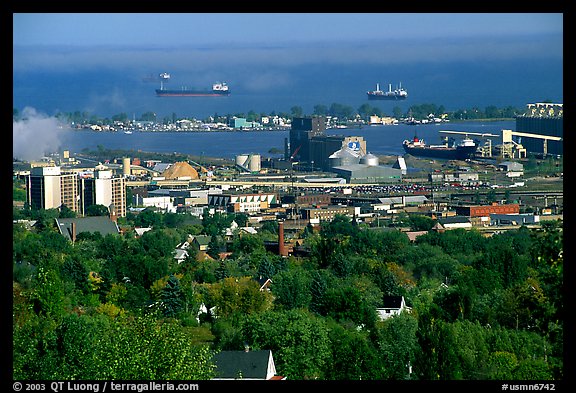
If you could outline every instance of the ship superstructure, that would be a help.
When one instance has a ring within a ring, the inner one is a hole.
[[[401,83],[396,89],[392,90],[392,86],[393,85],[389,84],[389,91],[384,91],[380,90],[379,82],[376,84],[376,90],[368,91],[367,96],[369,100],[405,100],[408,96],[408,91],[401,87]]]

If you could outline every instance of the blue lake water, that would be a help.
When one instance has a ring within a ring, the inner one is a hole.
[[[289,137],[289,131],[208,132],[135,132],[131,135],[120,132],[102,132],[69,130],[60,136],[61,149],[79,152],[86,148],[94,151],[99,145],[107,149],[133,150],[147,152],[172,153],[174,152],[199,156],[227,158],[231,159],[240,154],[259,154],[263,157],[279,157],[268,152],[274,148],[284,151],[284,140]],[[403,155],[402,141],[410,139],[416,134],[430,144],[440,144],[442,136],[440,130],[476,133],[485,133],[500,135],[503,129],[515,130],[515,121],[500,121],[496,122],[469,122],[420,125],[370,126],[351,129],[327,129],[327,135],[362,136],[366,142],[367,152],[378,155]],[[494,138],[493,143],[499,143],[500,138]]]

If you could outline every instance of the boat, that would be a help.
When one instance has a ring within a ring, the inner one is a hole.
[[[129,130],[127,130],[123,132],[125,133],[123,134],[132,134],[133,132]]]
[[[186,87],[182,87],[179,89],[164,89],[164,82],[171,78],[169,73],[161,73],[160,78],[161,84],[160,89],[155,90],[157,96],[160,97],[216,97],[229,96],[231,93],[226,82],[217,82],[213,84],[211,90],[206,89],[202,90],[194,89],[190,89]]]
[[[368,91],[367,96],[369,100],[405,100],[408,96],[408,91],[401,87],[401,85],[397,88],[393,90],[391,84],[389,84],[389,90],[385,92],[385,91],[380,90],[379,84],[377,82],[376,90]]]
[[[183,86],[180,90],[156,89],[156,95],[159,97],[170,97],[168,96],[177,97],[214,97],[229,96],[231,93],[226,83],[218,83],[213,84],[213,85],[211,90],[203,90],[189,89]]]
[[[463,160],[473,157],[477,150],[477,145],[473,140],[468,137],[466,137],[457,144],[451,146],[447,143],[440,145],[427,145],[423,139],[419,139],[416,134],[412,140],[403,140],[403,147],[406,153],[418,157],[423,157],[454,160]]]

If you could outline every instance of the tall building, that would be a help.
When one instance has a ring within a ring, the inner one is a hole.
[[[528,153],[542,154],[563,155],[563,104],[545,103],[535,103],[533,104],[528,104],[525,114],[516,117],[516,129],[513,135],[519,136],[521,143]]]
[[[290,134],[290,155],[293,161],[312,162],[310,144],[310,140],[314,137],[321,136],[325,136],[326,124],[324,117],[308,117],[306,118],[293,118],[292,120]]]
[[[124,177],[113,177],[111,171],[95,171],[94,178],[84,178],[75,173],[63,173],[58,165],[50,167],[33,167],[27,179],[27,202],[33,209],[61,209],[63,205],[80,215],[85,215],[86,209],[89,205],[100,204],[106,206],[110,211],[114,210],[116,216],[121,217],[126,216],[126,190]]]
[[[329,157],[336,151],[346,146],[355,151],[359,151],[362,155],[366,153],[366,143],[362,137],[355,136],[329,135],[326,134],[326,120],[322,117],[312,117],[310,118],[293,118],[291,127],[289,145],[286,140],[285,150],[290,149],[290,156],[293,161],[306,162],[311,169],[325,170],[329,170]]]
[[[88,207],[95,204],[106,206],[111,212],[114,211],[118,217],[124,217],[126,214],[126,195],[125,178],[121,176],[114,177],[111,170],[95,170],[93,178],[81,179],[80,185],[81,193],[81,206],[80,213],[84,216]]]
[[[62,204],[61,191],[61,172],[60,167],[53,166],[51,167],[32,167],[30,174],[26,179],[27,197],[27,202],[30,207],[34,209],[45,209],[60,208]]]
[[[60,187],[61,205],[64,205],[75,212],[79,213],[80,200],[78,176],[76,173],[64,173],[60,175]]]

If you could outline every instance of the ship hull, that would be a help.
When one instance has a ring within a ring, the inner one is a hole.
[[[394,100],[392,101],[399,100],[404,100],[408,97],[404,96],[388,95],[380,95],[368,94],[367,96],[369,100]]]
[[[464,160],[472,157],[476,153],[477,147],[475,146],[443,147],[414,147],[407,144],[403,144],[403,147],[406,153],[418,157],[436,158],[440,159],[457,160]]]
[[[157,89],[155,94],[159,97],[223,97],[231,95],[229,91],[223,92],[199,91],[174,90],[165,90]]]

